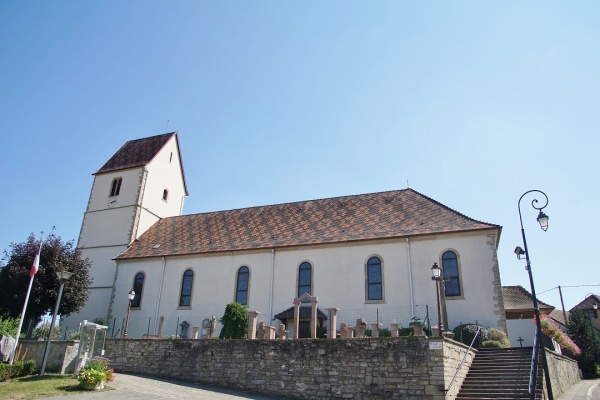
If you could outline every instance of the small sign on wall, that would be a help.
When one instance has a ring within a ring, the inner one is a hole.
[[[436,342],[430,341],[429,344],[429,350],[442,350],[443,348],[443,342],[439,341],[434,341]]]

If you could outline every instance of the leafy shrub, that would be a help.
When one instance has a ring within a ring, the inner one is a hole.
[[[482,343],[487,340],[489,340],[489,334],[488,329],[480,325],[474,324],[463,324],[456,327],[453,331],[455,335],[453,339],[469,346],[472,341],[474,348],[478,348],[482,347]],[[474,342],[473,341],[477,332],[479,328],[481,328],[480,332],[477,338]]]
[[[570,337],[566,334],[553,322],[549,316],[545,315],[540,316],[541,325],[543,333],[547,335],[553,339],[561,346],[569,350],[575,355],[580,355],[581,351],[579,347],[572,341]],[[536,322],[534,316],[534,324]]]
[[[380,330],[379,328],[379,337],[391,337],[391,331],[389,329],[385,328],[381,328]]]
[[[484,348],[501,348],[503,347],[500,341],[496,340],[485,340],[484,342],[483,340],[481,347]]]
[[[237,302],[232,302],[227,305],[223,316],[219,321],[223,325],[219,337],[222,339],[245,339],[248,332],[248,314],[245,306]]]
[[[413,329],[411,328],[399,328],[398,333],[399,331],[399,336],[411,336],[413,333]]]
[[[8,364],[0,364],[0,383],[7,380],[21,376],[33,375],[36,371],[36,364],[34,360],[29,360],[27,361],[15,361],[12,365]]]
[[[499,342],[501,348],[507,348],[511,347],[511,346],[506,333],[498,329],[494,328],[490,328],[489,333],[489,338],[490,340]]]
[[[317,338],[327,338],[327,327],[323,326],[317,326],[316,330]]]
[[[19,322],[19,318],[4,317],[0,317],[0,336],[10,336],[15,338],[18,327]]]
[[[45,322],[34,329],[33,334],[33,338],[36,339],[47,339],[50,329],[51,322]],[[59,339],[60,335],[60,327],[61,326],[55,325],[52,336],[52,339],[55,340]]]
[[[80,340],[80,331],[76,330],[73,330],[69,332],[69,336],[71,340]]]

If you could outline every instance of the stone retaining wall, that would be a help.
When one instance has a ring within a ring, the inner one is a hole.
[[[546,357],[548,362],[550,378],[552,383],[552,389],[554,398],[558,397],[574,384],[580,380],[580,374],[577,362],[567,357],[546,348]]]
[[[76,359],[79,341],[51,341],[50,352],[47,361],[46,372],[57,372],[62,374],[69,373],[74,373]],[[36,361],[37,369],[41,368],[46,344],[46,341],[30,340],[20,340],[19,343],[22,349],[20,354],[21,358],[28,360],[32,359]]]
[[[106,354],[116,371],[170,378],[256,392],[283,398],[312,399],[343,398],[360,399],[423,399],[440,400],[445,398],[444,390],[452,378],[461,359],[467,351],[467,347],[451,340],[433,339],[428,340],[409,338],[366,338],[366,339],[320,340],[305,339],[280,341],[270,340],[166,340],[114,339],[106,341]],[[471,351],[455,385],[459,388],[475,353]]]

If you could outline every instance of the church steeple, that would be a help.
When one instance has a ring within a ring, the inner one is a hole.
[[[76,316],[76,320],[106,320],[116,269],[115,257],[120,254],[138,237],[160,219],[182,214],[184,199],[188,194],[181,157],[177,131],[151,137],[128,141],[94,174],[94,179],[77,246],[81,249],[83,257],[88,258],[92,261],[91,274],[93,282],[88,303]]]

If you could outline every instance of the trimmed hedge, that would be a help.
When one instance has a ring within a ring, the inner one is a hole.
[[[8,364],[0,364],[0,382],[6,381],[6,380],[22,376],[33,375],[36,371],[36,365],[35,360],[29,360],[27,361],[15,361],[12,365]]]

